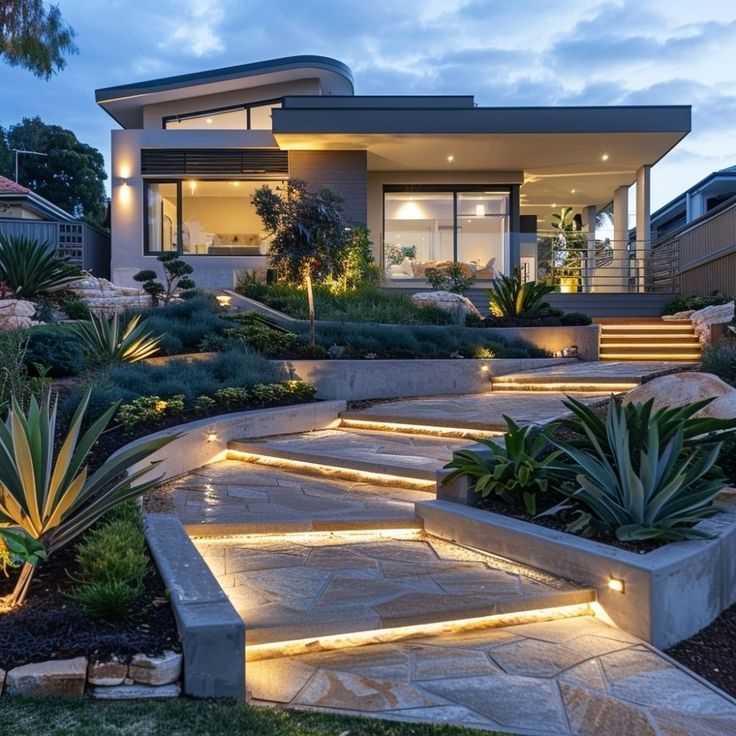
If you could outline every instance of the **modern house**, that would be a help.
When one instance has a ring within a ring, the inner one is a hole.
[[[96,100],[123,129],[112,132],[112,276],[124,284],[141,268],[155,267],[155,254],[176,249],[194,266],[197,283],[207,288],[230,287],[238,271],[263,271],[269,244],[249,199],[258,186],[277,186],[288,177],[302,178],[313,188],[327,186],[341,193],[348,220],[369,226],[377,260],[383,265],[389,284],[400,287],[422,287],[427,266],[450,261],[460,262],[480,285],[519,266],[527,278],[550,278],[561,290],[581,295],[657,291],[650,249],[650,168],[691,131],[689,106],[485,108],[477,106],[472,96],[355,96],[352,75],[346,64],[325,57],[297,56],[97,90]],[[613,201],[615,236],[602,243],[595,238],[595,214]],[[583,228],[571,234],[553,228],[553,214],[565,206],[573,207]],[[636,224],[640,236],[632,249],[628,243],[628,188],[637,184]]]
[[[92,272],[97,276],[110,277],[110,238],[107,233],[84,222],[27,188],[5,177],[0,176],[0,233],[7,237],[20,236],[51,244],[58,252],[72,263]]]

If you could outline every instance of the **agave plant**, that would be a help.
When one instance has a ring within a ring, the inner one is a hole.
[[[613,531],[620,540],[658,539],[665,541],[708,537],[694,526],[699,522],[718,513],[713,501],[725,484],[722,473],[715,467],[724,438],[736,427],[736,420],[695,419],[692,415],[709,402],[699,402],[676,409],[662,409],[652,414],[652,404],[621,406],[612,396],[604,421],[576,401],[568,398],[567,404],[575,414],[583,439],[577,443],[561,443],[557,446],[577,468],[575,486],[560,485],[558,490],[578,502],[586,510],[574,526],[589,523]]]
[[[549,312],[549,305],[542,301],[547,294],[554,291],[554,287],[543,282],[529,281],[523,284],[520,273],[517,268],[511,276],[501,275],[492,282],[493,288],[488,291],[491,315],[498,317],[531,319],[545,317]]]
[[[35,397],[31,397],[27,413],[14,397],[5,423],[0,423],[0,527],[13,531],[18,530],[43,546],[49,556],[72,541],[108,511],[125,500],[139,496],[158,482],[160,477],[150,478],[150,473],[161,461],[157,461],[128,472],[175,438],[171,436],[151,439],[114,454],[100,468],[90,475],[84,463],[92,447],[108,424],[119,406],[116,402],[80,437],[84,416],[90,397],[89,388],[75,411],[67,434],[55,456],[54,450],[57,416],[57,402],[48,396],[39,404]],[[35,567],[28,560],[22,569],[11,599],[11,605],[19,604],[24,600]]]
[[[561,469],[554,464],[562,452],[558,450],[550,450],[550,435],[555,428],[550,424],[540,431],[534,426],[521,427],[508,417],[504,417],[508,428],[502,445],[491,440],[485,440],[478,442],[490,450],[490,455],[471,450],[462,450],[455,453],[451,462],[444,467],[454,469],[442,482],[446,484],[459,477],[467,476],[474,480],[473,487],[474,491],[485,498],[493,493],[511,504],[523,504],[530,515],[536,515],[539,497],[548,491],[550,482]]]
[[[152,332],[146,330],[146,322],[141,320],[141,315],[135,315],[123,324],[117,312],[109,319],[104,316],[92,313],[89,320],[81,321],[72,325],[72,329],[80,340],[98,361],[103,363],[120,362],[136,362],[149,357],[158,352],[162,335],[154,336]]]
[[[54,250],[48,242],[42,242],[21,236],[6,236],[0,233],[0,281],[5,283],[13,292],[17,298],[30,299],[36,296],[61,289],[80,276],[70,273],[70,266]]]

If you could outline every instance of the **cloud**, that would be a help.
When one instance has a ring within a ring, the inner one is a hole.
[[[180,0],[176,5],[176,10],[166,25],[164,37],[157,46],[165,50],[177,49],[180,53],[201,57],[215,54],[222,51],[224,46],[220,33],[226,12],[226,4],[218,0]]]

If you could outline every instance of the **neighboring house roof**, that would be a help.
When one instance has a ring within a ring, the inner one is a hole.
[[[669,220],[680,210],[685,211],[687,196],[692,196],[710,189],[715,190],[711,194],[727,194],[732,191],[736,194],[736,166],[731,166],[711,173],[651,214],[653,224],[661,220]]]
[[[76,221],[77,219],[72,215],[31,190],[5,177],[0,176],[0,221],[2,217],[2,204],[9,204],[19,205],[45,220],[56,221]]]
[[[188,96],[195,97],[252,87],[270,85],[310,78],[318,78],[325,94],[350,95],[354,92],[352,71],[342,62],[328,57],[313,55],[302,55],[275,59],[106,88],[95,90],[95,100],[124,128],[140,126],[143,106],[175,100]]]

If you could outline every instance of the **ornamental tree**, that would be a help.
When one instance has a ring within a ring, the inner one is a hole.
[[[284,280],[304,285],[307,294],[309,315],[309,340],[311,345],[315,345],[315,317],[313,283],[331,276],[336,279],[341,276],[345,266],[349,241],[349,233],[342,209],[342,199],[328,188],[315,192],[308,190],[305,182],[291,178],[282,190],[274,190],[265,185],[256,190],[252,198],[252,203],[263,224],[267,235],[271,237],[270,252],[270,262]]]

